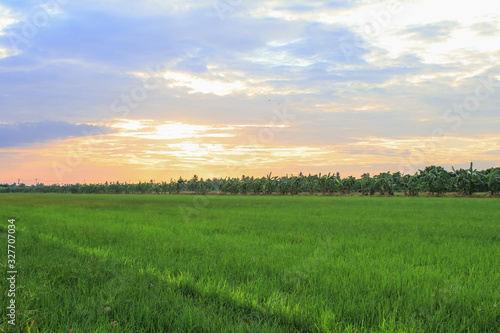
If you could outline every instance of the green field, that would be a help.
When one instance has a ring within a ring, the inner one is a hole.
[[[2,302],[0,332],[136,332],[438,332],[500,332],[500,205],[498,199],[478,198],[337,197],[141,195],[0,194],[0,263],[6,277],[8,219],[16,218],[16,263],[19,274],[16,284],[17,327],[8,326],[6,315],[8,280],[1,278]]]

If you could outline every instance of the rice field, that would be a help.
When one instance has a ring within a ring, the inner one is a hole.
[[[500,206],[497,198],[271,196],[119,195],[37,194],[0,194],[0,261],[3,271],[7,272],[7,240],[9,219],[15,219],[15,247],[18,276],[16,283],[16,327],[7,323],[8,279],[2,278],[0,282],[2,297],[0,332],[191,332],[500,332]]]

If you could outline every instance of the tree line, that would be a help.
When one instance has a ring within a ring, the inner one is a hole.
[[[368,173],[363,174],[360,178],[350,177],[341,178],[339,174],[303,174],[280,177],[270,174],[259,178],[250,176],[204,179],[194,175],[190,180],[181,178],[174,180],[158,182],[152,181],[135,183],[109,182],[94,184],[57,184],[49,185],[39,184],[30,186],[10,185],[6,184],[0,185],[0,193],[18,192],[23,193],[35,193],[120,194],[179,194],[183,193],[204,194],[210,194],[297,195],[301,193],[329,195],[350,195],[356,193],[363,195],[384,195],[391,196],[398,192],[402,193],[406,196],[417,196],[422,193],[439,196],[453,192],[459,195],[470,196],[479,192],[488,193],[492,196],[497,196],[500,191],[500,168],[491,168],[480,171],[474,169],[472,162],[470,168],[448,171],[440,166],[428,166],[413,175],[408,174],[385,172],[372,176]]]

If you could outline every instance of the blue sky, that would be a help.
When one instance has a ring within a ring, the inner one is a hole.
[[[397,2],[375,1],[140,1],[87,1],[54,0],[48,1],[1,1],[0,10],[0,183],[21,177],[28,183],[37,178],[49,183],[116,180],[167,179],[196,174],[206,177],[249,174],[340,171],[344,175],[397,170],[411,173],[428,164],[463,166],[474,160],[480,169],[500,165],[499,109],[500,5],[485,1],[469,3],[418,1]]]

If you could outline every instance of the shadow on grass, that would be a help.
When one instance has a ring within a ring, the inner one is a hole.
[[[94,268],[107,267],[106,271],[111,267],[122,267],[119,272],[95,272],[94,278],[98,276],[100,280],[112,277],[111,284],[118,288],[113,294],[97,300],[95,306],[102,303],[107,298],[115,298],[117,294],[130,289],[125,286],[132,281],[154,281],[158,285],[162,285],[185,298],[192,300],[198,306],[207,307],[217,305],[218,318],[230,316],[251,325],[257,323],[267,326],[278,326],[280,330],[288,332],[314,332],[321,331],[319,323],[298,312],[297,307],[292,310],[285,306],[287,298],[279,299],[276,304],[270,303],[256,302],[252,297],[244,298],[229,290],[224,290],[219,286],[202,285],[193,277],[189,274],[181,272],[174,274],[164,275],[153,267],[147,267],[139,266],[135,261],[114,255],[111,251],[79,245],[65,239],[61,239],[51,234],[37,234],[38,245],[45,243],[46,246],[55,247],[67,257],[73,257],[75,261],[90,263],[98,260],[99,264]],[[55,274],[57,281],[46,281],[53,287],[73,288],[77,285],[74,267],[69,275]],[[104,292],[111,292],[107,282],[103,281],[101,286]],[[91,281],[79,281],[79,287],[85,286],[90,287]],[[86,273],[91,273],[78,277],[86,279],[93,275],[91,271]],[[132,272],[132,276],[126,273]]]

